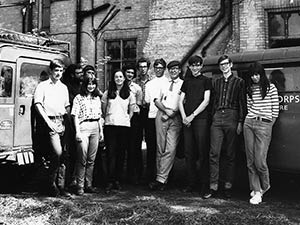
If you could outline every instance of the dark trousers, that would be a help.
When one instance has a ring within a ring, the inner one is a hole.
[[[235,159],[237,143],[237,135],[238,115],[238,111],[230,109],[226,109],[222,110],[219,110],[214,114],[211,129],[210,155],[210,187],[215,190],[218,188],[219,177],[219,173],[220,157],[224,157],[224,178],[225,188],[231,188],[233,183],[234,175],[234,171]],[[221,156],[221,148],[225,152]]]
[[[150,181],[154,180],[156,177],[156,149],[157,145],[156,132],[155,118],[148,118],[147,122],[147,126],[145,134],[145,138],[147,147],[147,151],[146,170],[147,180]]]
[[[209,129],[208,124],[209,124],[207,119],[197,119],[192,121],[191,125],[189,127],[185,126],[183,128],[184,141],[185,155],[186,166],[187,172],[187,180],[189,186],[194,186],[199,178],[201,178],[201,184],[208,184],[208,173],[209,163],[208,165],[209,157]],[[200,173],[198,176],[196,173],[197,170],[196,166],[197,158],[199,159]]]
[[[123,165],[122,156],[124,153],[125,149],[127,145],[127,140],[129,131],[129,127],[121,126],[106,125],[105,127],[104,125],[104,133],[106,149],[107,153],[108,165],[108,182],[111,182],[120,181],[121,176],[122,172],[122,167],[119,165]]]
[[[127,158],[127,177],[129,180],[134,182],[141,178],[143,170],[143,158],[141,148],[141,142],[142,136],[140,132],[140,121],[139,114],[135,113],[134,114],[131,119],[130,135],[128,135]]]
[[[136,141],[136,147],[137,145],[135,152],[137,156],[137,163],[136,161],[137,168],[142,168],[142,170],[139,170],[137,176],[140,180],[143,174],[143,162],[141,145],[142,145],[143,136],[145,135],[145,139],[147,151],[146,160],[146,173],[147,181],[150,181],[155,179],[156,175],[156,135],[155,122],[155,118],[148,119],[148,112],[149,112],[148,108],[141,108],[141,110],[136,121],[137,136]]]

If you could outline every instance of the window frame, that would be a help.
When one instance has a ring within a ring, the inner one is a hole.
[[[270,48],[291,47],[295,46],[299,46],[300,40],[300,34],[298,35],[289,35],[289,18],[291,18],[291,14],[295,14],[295,13],[300,15],[300,7],[296,7],[298,8],[286,9],[277,9],[279,8],[273,9],[267,9],[266,12],[267,22],[266,26],[268,35],[268,47]],[[279,15],[282,17],[284,26],[283,29],[284,34],[281,36],[271,36],[271,23],[270,25],[272,15]]]
[[[104,49],[105,57],[110,57],[108,53],[108,43],[111,42],[117,42],[117,40],[120,44],[120,59],[110,59],[105,66],[105,88],[108,84],[108,80],[109,82],[111,78],[111,74],[110,73],[114,70],[109,68],[110,64],[117,63],[119,63],[121,70],[123,67],[125,62],[131,62],[135,64],[137,61],[138,50],[137,43],[137,39],[136,37],[133,37],[129,38],[122,38],[108,39],[104,40]],[[124,56],[124,42],[126,42],[127,41],[134,41],[135,45],[135,58],[130,59],[125,59]]]

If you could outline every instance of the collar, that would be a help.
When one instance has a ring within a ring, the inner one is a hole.
[[[181,79],[179,77],[174,80],[170,79],[169,78],[169,82],[173,82],[172,81],[175,83],[176,83]]]
[[[55,83],[53,82],[51,78],[47,78],[49,79],[45,81],[52,85],[55,85],[60,83],[62,81],[59,80]]]
[[[147,73],[145,81],[144,79],[143,81],[139,75],[137,78],[137,80],[140,82],[145,83],[151,80],[149,74],[148,75]]]
[[[226,79],[223,74],[223,80],[226,82],[232,80],[233,76],[232,72]]]

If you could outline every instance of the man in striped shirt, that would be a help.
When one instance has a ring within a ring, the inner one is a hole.
[[[236,149],[237,145],[236,141],[238,136],[242,130],[242,124],[245,117],[246,108],[245,87],[244,79],[234,76],[231,70],[232,66],[233,66],[232,61],[227,55],[224,55],[219,58],[218,63],[223,76],[215,79],[213,79],[212,88],[212,94],[213,98],[212,105],[213,108],[212,115],[213,116],[211,130],[210,156],[210,191],[202,197],[207,198],[214,197],[218,191],[219,177],[219,169],[221,150],[226,151],[222,155],[224,163],[224,171],[222,171],[222,182],[224,182],[223,193],[226,198],[230,198],[232,185],[234,176],[234,165]]]

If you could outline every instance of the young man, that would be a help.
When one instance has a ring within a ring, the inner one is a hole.
[[[191,75],[187,73],[185,80],[181,88],[181,92],[179,106],[183,124],[184,145],[188,184],[183,190],[185,192],[191,192],[195,190],[197,181],[201,175],[196,175],[196,167],[197,155],[199,158],[199,162],[201,174],[202,190],[203,192],[208,185],[208,156],[209,148],[208,144],[209,134],[209,116],[208,107],[212,85],[211,80],[203,75],[201,71],[203,64],[203,59],[199,56],[195,55],[189,59],[188,64],[189,71]]]
[[[155,77],[150,81],[146,84],[145,93],[145,102],[149,105],[148,120],[148,126],[147,124],[148,132],[148,140],[150,140],[150,145],[149,152],[147,148],[147,181],[150,182],[154,180],[156,175],[156,152],[157,148],[156,127],[155,120],[157,113],[158,109],[154,102],[155,98],[159,95],[162,84],[168,79],[164,76],[164,72],[166,68],[166,64],[165,60],[161,58],[162,59],[156,59],[153,65],[154,67]]]
[[[219,166],[221,149],[225,151],[223,155],[224,159],[224,181],[224,197],[229,198],[231,197],[231,191],[234,175],[234,165],[236,149],[237,145],[236,141],[238,136],[242,130],[242,124],[245,117],[246,108],[245,93],[245,84],[244,80],[233,75],[231,69],[233,65],[232,60],[226,55],[224,55],[219,58],[218,63],[223,76],[213,81],[213,120],[211,128],[210,157],[210,191],[203,198],[209,198],[214,196],[218,190],[219,178]]]
[[[136,83],[141,87],[142,91],[142,99],[141,103],[139,116],[138,121],[138,128],[137,145],[136,156],[138,160],[136,164],[138,174],[137,175],[137,183],[144,182],[142,179],[143,171],[143,160],[141,147],[144,133],[145,134],[145,138],[147,150],[146,171],[147,178],[155,176],[155,153],[156,145],[155,134],[153,137],[153,132],[151,132],[151,127],[149,124],[148,116],[149,110],[149,106],[145,99],[145,95],[146,85],[151,79],[148,73],[150,65],[150,61],[145,58],[140,58],[137,63],[138,76],[132,81]],[[152,129],[153,131],[153,126]]]
[[[49,79],[38,84],[34,96],[34,102],[36,109],[40,116],[40,120],[37,130],[42,136],[47,138],[47,143],[50,145],[45,154],[49,159],[50,163],[48,171],[49,172],[48,183],[49,187],[48,194],[51,196],[58,196],[59,194],[69,197],[71,195],[64,190],[64,184],[65,168],[61,157],[64,150],[65,119],[69,119],[70,111],[69,96],[67,86],[63,84],[60,80],[62,76],[64,68],[63,62],[59,59],[55,59],[50,62],[50,74]],[[56,177],[58,182],[58,189],[56,183]]]
[[[137,84],[133,82],[133,80],[136,76],[136,72],[135,65],[131,64],[125,64],[124,69],[125,75],[128,81],[129,87],[131,92],[134,96],[136,101],[136,105],[134,107],[133,111],[133,115],[130,121],[130,132],[128,136],[127,159],[127,181],[132,184],[136,184],[137,182],[137,174],[140,172],[141,168],[139,168],[135,165],[141,165],[143,164],[138,164],[140,159],[139,157],[138,159],[139,154],[136,152],[139,151],[140,153],[140,144],[138,140],[139,133],[139,118],[140,110],[142,102],[142,97],[143,95],[141,87]],[[125,159],[120,160],[123,162],[124,160]]]
[[[178,112],[178,108],[180,93],[180,89],[182,85],[183,81],[178,77],[181,73],[180,61],[171,61],[167,66],[170,76],[170,80],[161,81],[161,86],[160,91],[157,96],[157,98],[154,98],[155,104],[159,110],[158,110],[155,121],[156,129],[157,146],[156,163],[157,172],[155,181],[149,184],[150,189],[155,190],[165,190],[166,185],[168,178],[170,172],[174,162],[176,152],[176,148],[179,141],[179,137],[181,128],[181,120],[180,116]]]

